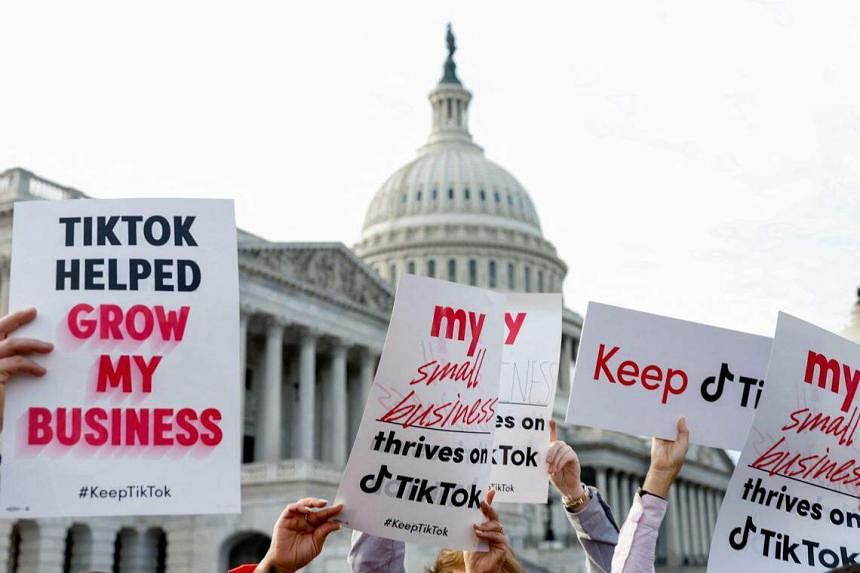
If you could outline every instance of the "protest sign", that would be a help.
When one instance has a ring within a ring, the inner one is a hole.
[[[15,203],[12,249],[10,309],[38,308],[37,319],[14,334],[54,342],[53,353],[37,359],[48,371],[40,380],[19,380],[7,386],[3,434],[0,508],[6,517],[235,513],[240,510],[239,453],[238,277],[236,231],[231,200],[76,200]]]
[[[505,298],[505,337],[502,360],[499,401],[496,406],[496,418],[491,485],[496,491],[495,502],[545,503],[548,495],[548,477],[545,459],[549,443],[549,422],[552,418],[557,381],[561,338],[561,294],[546,294],[506,293]]]
[[[711,544],[708,571],[712,573],[746,571],[821,571],[860,561],[860,449],[857,442],[860,419],[860,347],[842,338],[786,314],[780,313],[767,375],[768,381],[750,433],[724,498]]]
[[[686,415],[691,443],[738,450],[743,446],[765,383],[765,373],[771,342],[768,338],[661,316],[590,302],[584,323],[568,407],[567,422],[634,434],[676,439],[676,419]]]
[[[349,527],[378,536],[417,543],[464,549],[486,548],[473,533],[472,524],[484,521],[479,505],[489,483],[503,338],[504,297],[489,291],[433,279],[404,275],[399,282],[384,348],[356,438],[335,499],[346,506],[340,518]]]

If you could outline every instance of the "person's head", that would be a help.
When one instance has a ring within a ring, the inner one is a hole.
[[[428,569],[426,573],[465,573],[464,553],[460,550],[441,549],[437,556],[436,560],[432,568]],[[500,570],[500,573],[525,573],[525,569],[520,564],[512,552],[507,550],[505,560]]]

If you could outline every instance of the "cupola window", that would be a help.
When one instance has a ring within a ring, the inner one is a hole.
[[[449,188],[448,191],[448,198],[452,200],[453,198],[454,200],[454,190],[453,188]]]
[[[464,189],[464,196],[466,200],[469,200],[470,198],[470,191],[468,187]]]
[[[456,259],[449,259],[448,264],[448,280],[452,282],[456,282],[456,276],[457,272],[456,265]]]
[[[416,201],[421,201],[422,199],[422,191],[418,190],[416,194]]]
[[[481,201],[484,202],[486,199],[486,194],[484,189],[481,189],[479,192],[479,196]]]
[[[438,195],[438,191],[437,188],[434,187],[432,190],[432,199],[435,200],[436,200]]]
[[[508,287],[509,290],[515,290],[515,282],[514,263],[508,263],[507,271]]]
[[[414,261],[410,261],[407,266],[407,272],[410,274],[415,274],[416,266]]]
[[[496,288],[497,284],[497,276],[496,263],[494,260],[490,260],[488,265],[489,285],[490,288]]]
[[[430,259],[427,263],[427,276],[431,278],[435,278],[436,274],[436,269],[435,260]]]
[[[470,259],[468,263],[469,281],[470,286],[477,286],[477,261],[474,259]]]

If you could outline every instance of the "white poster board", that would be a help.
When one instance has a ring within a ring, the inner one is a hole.
[[[335,500],[345,506],[340,520],[349,527],[381,537],[450,548],[477,549],[485,547],[474,534],[472,525],[484,521],[479,505],[489,486],[496,404],[499,396],[499,372],[502,354],[504,298],[490,291],[406,274],[400,279],[384,348],[355,441]]]
[[[860,434],[860,347],[845,339],[785,314],[780,313],[767,375],[768,382],[747,441],[724,498],[712,540],[708,568],[709,573],[749,571],[763,572],[802,571],[819,572],[860,560]]]
[[[10,309],[38,308],[37,319],[14,334],[54,342],[53,353],[37,359],[48,370],[44,378],[10,382],[6,392],[0,491],[0,511],[9,518],[232,513],[240,511],[238,288],[237,247],[232,200],[148,200],[114,200],[30,201],[15,203],[12,249]]]
[[[495,434],[491,485],[496,491],[495,502],[546,503],[548,492],[548,475],[545,460],[549,442],[549,422],[552,418],[557,383],[561,337],[561,322],[562,300],[560,294],[505,293],[505,338],[502,362],[499,401],[496,406],[497,420]]]
[[[739,450],[745,442],[763,388],[771,340],[764,337],[602,304],[589,302],[577,357],[566,422],[633,434],[675,439],[677,418],[685,415],[690,432],[690,443]]]

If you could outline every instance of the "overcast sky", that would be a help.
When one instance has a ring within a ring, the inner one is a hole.
[[[143,2],[11,2],[0,5],[0,170],[17,165],[97,197],[235,197],[239,225],[272,240],[356,242],[372,193],[423,144],[431,126],[427,94],[440,77],[445,54],[444,23],[451,19],[458,41],[458,73],[472,94],[471,131],[489,157],[514,173],[534,199],[546,234],[570,268],[565,285],[566,304],[581,313],[590,299],[771,335],[780,308],[837,332],[847,323],[860,279],[860,45],[860,4],[849,2],[675,1],[558,3],[554,9],[496,2]]]

